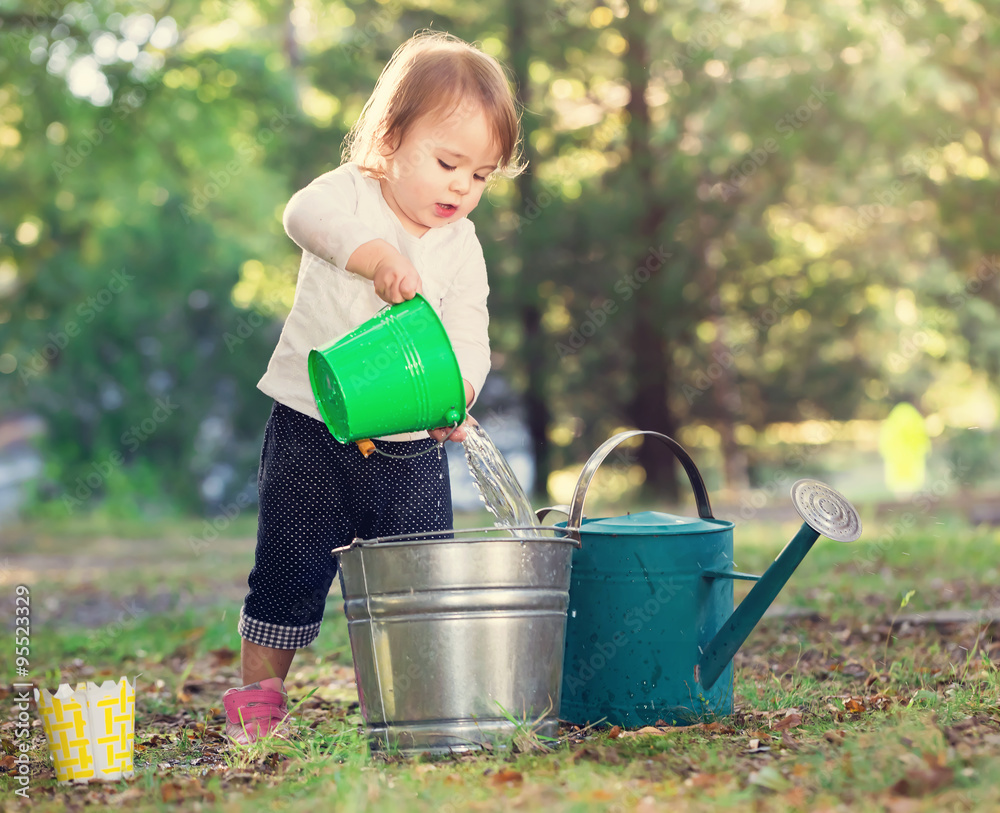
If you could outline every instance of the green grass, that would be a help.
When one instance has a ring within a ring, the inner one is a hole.
[[[735,657],[735,713],[718,724],[654,735],[612,737],[607,727],[580,732],[564,727],[559,742],[545,742],[523,723],[509,746],[485,753],[439,758],[369,757],[354,690],[349,641],[336,587],[318,641],[297,655],[288,681],[297,719],[297,738],[271,747],[227,748],[219,741],[221,692],[238,682],[235,623],[253,551],[253,526],[237,522],[196,554],[189,542],[202,523],[36,525],[17,529],[7,556],[7,583],[29,583],[39,621],[32,631],[32,674],[37,684],[138,676],[136,777],[110,786],[63,787],[50,780],[40,728],[33,728],[31,802],[33,810],[94,809],[238,811],[391,810],[711,811],[899,811],[996,810],[1000,803],[1000,657],[992,627],[974,623],[944,626],[904,622],[909,615],[945,608],[971,609],[998,606],[998,532],[925,517],[893,537],[894,523],[866,517],[866,535],[852,546],[820,539],[777,601],[816,612],[814,617],[765,620]],[[741,570],[762,573],[799,524],[747,522],[735,528],[736,559]],[[170,596],[169,608],[118,617],[134,596]],[[0,801],[15,805],[14,779],[0,776]],[[466,528],[491,524],[486,515],[461,522]],[[4,719],[13,719],[13,696],[3,697]],[[1,736],[8,750],[16,737],[8,723]],[[86,626],[73,622],[85,614],[106,620]]]

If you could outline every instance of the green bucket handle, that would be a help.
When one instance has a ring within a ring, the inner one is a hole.
[[[613,449],[628,439],[642,435],[656,437],[666,444],[685,469],[694,493],[699,515],[702,519],[714,519],[704,481],[692,458],[678,442],[668,436],[654,431],[644,430],[630,430],[618,434],[605,441],[592,455],[585,465],[578,480],[568,513],[567,529],[579,540],[585,499],[596,471]]]

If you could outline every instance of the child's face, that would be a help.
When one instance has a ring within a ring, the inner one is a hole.
[[[386,179],[381,182],[384,197],[407,231],[421,237],[428,229],[445,226],[469,214],[477,206],[489,176],[497,167],[501,153],[494,143],[492,131],[483,112],[477,107],[461,106],[445,117],[427,115],[417,120],[406,133],[395,151],[386,156]]]

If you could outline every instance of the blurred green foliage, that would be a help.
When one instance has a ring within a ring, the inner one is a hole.
[[[57,461],[46,496],[72,512],[98,493],[114,499],[126,486],[187,509],[216,508],[251,486],[268,402],[256,389],[294,291],[298,252],[281,230],[280,213],[293,192],[339,162],[341,141],[394,48],[414,31],[431,26],[477,42],[511,67],[523,101],[529,172],[516,182],[497,181],[474,216],[491,267],[494,367],[523,395],[542,484],[548,472],[578,462],[614,430],[628,426],[669,431],[705,424],[717,433],[730,485],[774,466],[773,454],[740,443],[741,426],[757,431],[778,420],[881,418],[904,399],[951,427],[978,423],[969,404],[989,414],[1000,364],[1000,231],[996,230],[1000,21],[987,0],[925,4],[856,0],[819,7],[804,0],[643,0],[516,0],[476,3],[157,0],[142,5],[116,0],[26,0],[0,5],[0,395],[5,406],[37,412],[48,421],[47,457]],[[672,488],[673,469],[639,450],[649,488]]]

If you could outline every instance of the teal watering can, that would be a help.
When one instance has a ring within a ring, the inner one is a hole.
[[[570,507],[558,507],[569,515],[566,527],[582,544],[573,554],[560,711],[561,719],[580,724],[603,722],[631,727],[654,724],[661,720],[676,726],[731,714],[733,703],[732,658],[820,535],[839,541],[854,541],[861,535],[861,523],[855,508],[838,492],[816,480],[799,480],[791,487],[793,504],[805,523],[761,577],[733,570],[733,523],[713,517],[704,482],[692,459],[677,441],[656,432],[636,430],[617,434],[597,449],[582,470]],[[603,519],[585,519],[582,509],[594,474],[611,451],[626,440],[640,435],[658,439],[667,445],[683,466],[694,491],[699,517],[692,518],[651,511]],[[733,583],[735,579],[757,581],[734,613]]]

